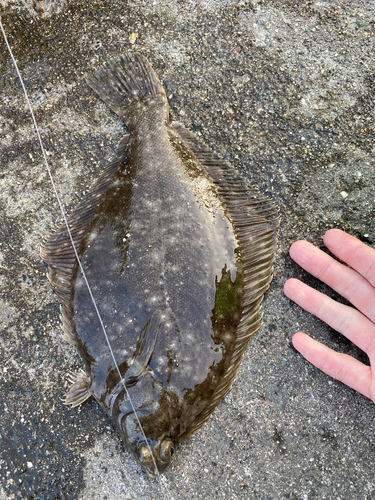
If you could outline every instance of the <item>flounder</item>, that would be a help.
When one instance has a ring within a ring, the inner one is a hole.
[[[61,315],[64,338],[78,350],[86,371],[76,375],[64,402],[76,407],[92,395],[113,421],[125,443],[146,472],[152,477],[165,470],[177,445],[197,432],[205,423],[231,386],[250,338],[260,327],[262,298],[271,281],[279,222],[278,211],[272,202],[246,183],[232,167],[224,162],[181,125],[169,121],[168,103],[163,87],[148,61],[140,54],[127,54],[110,61],[86,81],[110,108],[124,120],[129,132],[121,141],[113,159],[78,208],[68,219],[74,242],[104,323],[121,376],[119,376],[77,261],[66,227],[61,227],[48,238],[40,253],[49,268],[49,279],[61,302]],[[125,393],[124,383],[136,411],[138,420]]]

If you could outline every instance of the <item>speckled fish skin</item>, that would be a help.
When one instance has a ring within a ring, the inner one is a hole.
[[[277,211],[270,201],[246,185],[234,170],[212,153],[181,125],[170,123],[167,100],[162,86],[147,60],[139,54],[122,56],[110,62],[88,79],[88,83],[111,108],[124,119],[130,133],[121,142],[114,158],[93,189],[69,220],[74,240],[104,323],[122,378],[118,374],[65,230],[61,228],[48,239],[42,250],[42,256],[49,266],[49,278],[62,303],[62,321],[65,339],[77,348],[85,365],[85,373],[77,374],[64,400],[75,407],[92,395],[111,418],[128,447],[151,478],[157,474],[149,452],[151,448],[159,472],[163,472],[170,461],[177,444],[191,436],[204,424],[232,384],[248,340],[261,324],[260,303],[271,280],[279,221]],[[125,382],[148,442],[148,447],[125,393]]]

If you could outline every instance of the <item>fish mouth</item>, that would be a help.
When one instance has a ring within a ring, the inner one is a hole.
[[[147,470],[144,469],[150,479],[156,479],[158,476],[158,474],[154,472]]]
[[[142,470],[147,474],[148,478],[152,479],[156,479],[160,474],[160,470],[157,471],[156,472],[154,467],[151,467],[145,466],[141,464]]]
[[[157,468],[156,472],[154,467],[151,467],[153,468],[142,465],[141,464],[142,469],[147,475],[150,479],[155,479],[162,474],[165,470],[168,464],[158,463],[157,464]]]

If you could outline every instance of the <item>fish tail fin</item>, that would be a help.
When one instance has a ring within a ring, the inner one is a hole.
[[[163,106],[167,106],[167,99],[162,85],[150,64],[145,57],[138,53],[122,55],[108,62],[100,69],[86,79],[87,84],[91,87],[108,106],[127,123],[130,117],[134,112],[134,106],[137,106],[142,100],[146,106],[148,101],[155,101],[159,103]]]

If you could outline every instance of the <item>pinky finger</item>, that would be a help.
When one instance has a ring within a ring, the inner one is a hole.
[[[340,381],[369,398],[373,400],[373,395],[371,389],[372,381],[371,372],[371,368],[365,365],[359,361],[346,354],[339,353],[318,342],[302,332],[298,332],[293,337],[292,341],[294,346],[308,361],[328,375]]]

